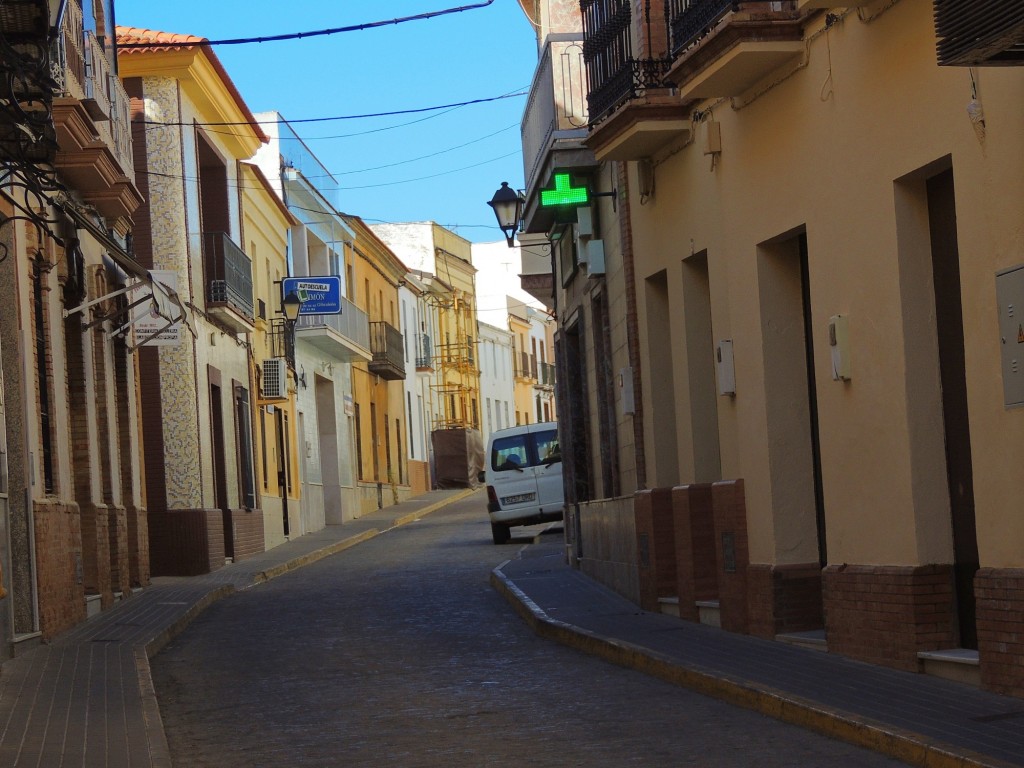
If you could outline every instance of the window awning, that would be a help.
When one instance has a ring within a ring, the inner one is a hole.
[[[124,294],[132,294],[132,299],[127,306],[103,316],[94,319],[82,328],[87,329],[128,313],[128,321],[111,333],[122,333],[131,328],[139,314],[131,311],[146,302],[150,302],[150,314],[163,319],[164,326],[128,347],[133,350],[146,344],[176,323],[183,323],[195,337],[199,336],[189,321],[187,308],[175,290],[169,287],[141,265],[114,240],[87,216],[69,203],[61,207],[77,226],[87,231],[104,246],[110,259],[128,278],[130,284],[64,312],[65,318],[100,303]]]

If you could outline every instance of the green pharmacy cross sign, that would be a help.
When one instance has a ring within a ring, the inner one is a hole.
[[[572,186],[569,173],[557,172],[553,176],[554,188],[540,191],[541,207],[579,206],[590,204],[590,196],[589,189],[585,186]]]

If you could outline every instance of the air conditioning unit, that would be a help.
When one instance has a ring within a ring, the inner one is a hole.
[[[264,399],[287,399],[287,362],[285,358],[270,358],[263,360],[261,390]]]

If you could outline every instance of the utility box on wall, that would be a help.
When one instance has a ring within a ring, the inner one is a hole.
[[[1004,402],[1005,407],[1016,407],[1024,405],[1024,265],[996,273],[996,285],[1000,332]]]

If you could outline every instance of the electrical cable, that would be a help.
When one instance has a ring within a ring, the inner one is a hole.
[[[490,102],[527,95],[527,91],[519,91],[508,94],[436,106],[362,114],[286,120],[290,124],[323,122],[381,117],[428,112]],[[139,124],[155,126],[217,126],[221,127],[230,126],[246,126],[259,125],[258,121],[212,122],[190,122],[176,121],[168,122],[144,120],[139,120]]]
[[[205,39],[173,43],[177,45],[197,45],[202,46],[233,45],[281,41],[331,35],[345,32],[362,31],[383,26],[396,25],[408,22],[426,20],[437,17],[491,6],[495,0],[486,0],[484,2],[387,20],[366,23],[341,27],[294,33],[257,37],[232,38],[213,40]],[[167,43],[156,41],[118,44],[117,48],[123,50],[166,46]]]

